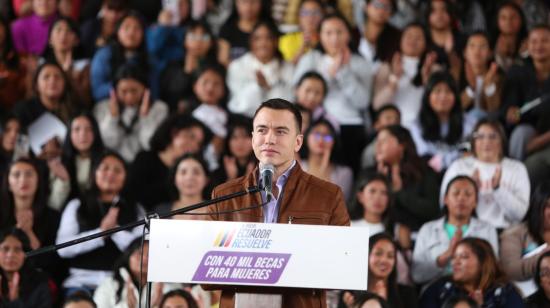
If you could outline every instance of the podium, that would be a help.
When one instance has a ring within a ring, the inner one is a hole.
[[[148,272],[148,280],[152,282],[168,282],[185,283],[306,288],[325,289],[367,290],[368,268],[368,229],[334,226],[256,223],[152,219],[150,224]]]

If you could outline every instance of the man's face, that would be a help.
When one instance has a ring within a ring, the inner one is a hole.
[[[262,108],[255,117],[253,124],[252,144],[255,155],[262,164],[273,164],[275,168],[282,170],[286,170],[290,165],[303,142],[303,136],[299,131],[293,113],[287,110],[279,110],[268,108]]]

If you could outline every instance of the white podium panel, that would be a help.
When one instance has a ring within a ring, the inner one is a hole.
[[[362,228],[289,224],[278,224],[223,222],[155,219],[151,221],[148,270],[149,281],[237,285],[248,285],[332,289],[367,290],[368,260],[368,228]]]

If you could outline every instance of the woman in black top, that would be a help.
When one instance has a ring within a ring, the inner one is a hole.
[[[14,106],[13,111],[20,121],[23,128],[25,129],[46,112],[52,113],[65,123],[68,122],[69,118],[77,111],[79,107],[76,101],[74,101],[69,79],[59,64],[52,62],[45,62],[39,66],[35,74],[33,82],[34,96],[29,100],[20,102]]]
[[[186,153],[201,153],[204,148],[209,142],[211,138],[211,133],[202,122],[188,115],[174,115],[166,120],[160,125],[151,139],[150,143],[151,147],[151,151],[143,151],[138,154],[131,167],[129,181],[129,191],[134,197],[139,202],[149,211],[159,204],[171,201],[169,171],[174,165],[177,159]]]
[[[185,109],[184,99],[192,95],[192,87],[193,75],[203,67],[217,63],[217,48],[216,41],[209,27],[205,22],[199,21],[191,21],[187,27],[183,47],[185,51],[185,55],[183,59],[169,63],[160,76],[160,98],[169,105],[171,111],[176,111],[180,112]]]
[[[543,254],[539,258],[537,263],[535,275],[534,277],[538,290],[533,294],[526,299],[526,307],[533,308],[539,308],[550,307],[550,251],[548,251]]]
[[[33,268],[30,263],[25,257],[25,252],[30,251],[29,240],[24,231],[15,228],[4,231],[0,236],[0,306],[7,308],[24,308],[28,307],[39,308],[47,308],[52,307],[52,299],[49,288],[47,276]]]
[[[73,200],[68,203],[63,212],[59,229],[57,233],[56,243],[61,243],[133,222],[143,217],[144,212],[140,205],[132,201],[126,192],[127,171],[124,160],[118,154],[111,152],[106,152],[98,160],[91,174],[93,180],[91,189],[81,197]],[[58,251],[62,258],[68,259],[70,267],[70,276],[64,281],[63,285],[71,294],[71,288],[87,289],[92,292],[104,277],[111,274],[112,263],[130,243],[133,239],[142,234],[142,227],[136,227],[130,230],[118,232],[110,236],[67,247]]]

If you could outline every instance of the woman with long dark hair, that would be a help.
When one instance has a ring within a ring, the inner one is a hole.
[[[19,120],[12,114],[8,114],[0,119],[0,183],[1,183],[9,164],[21,153],[17,153],[18,143],[18,139],[20,138],[21,126]]]
[[[245,53],[242,57],[232,62],[229,66],[226,80],[231,94],[231,98],[228,103],[228,108],[231,112],[244,115],[252,118],[257,108],[260,104],[264,100],[276,97],[290,99],[292,95],[292,90],[290,82],[293,72],[293,66],[283,60],[278,48],[279,32],[275,24],[267,21],[259,21],[253,28],[250,34],[250,52]]]
[[[171,201],[167,203],[161,204],[154,210],[159,213],[165,213],[202,202],[208,198],[206,190],[208,188],[209,176],[207,165],[203,158],[199,155],[191,153],[187,153],[178,159],[175,164],[170,173],[171,187],[173,192],[173,196]],[[201,208],[188,213],[197,215],[182,215],[174,216],[175,219],[198,220],[207,220],[207,208]]]
[[[451,75],[445,72],[435,72],[430,78],[426,86],[418,119],[411,127],[411,134],[414,140],[419,155],[429,159],[429,164],[435,171],[440,172],[448,168],[451,163],[460,156],[460,150],[462,143],[472,130],[474,123],[472,118],[464,116],[456,83]]]
[[[80,40],[80,31],[75,21],[67,17],[60,17],[54,21],[50,28],[48,38],[48,45],[43,54],[43,59],[47,62],[55,62],[61,66],[71,81],[72,88],[77,96],[85,106],[89,106],[91,103],[90,80],[90,63],[89,59],[81,59]]]
[[[272,5],[270,0],[233,0],[232,12],[220,30],[218,43],[219,49],[218,59],[220,63],[227,66],[232,61],[245,54],[250,48],[249,42],[251,33],[257,23],[261,21],[266,22],[272,22],[271,13],[271,9]]]
[[[398,308],[403,307],[417,307],[417,295],[413,287],[398,284],[397,277],[397,262],[398,246],[387,233],[379,233],[369,238],[369,259],[368,288],[369,292],[373,293],[384,299],[392,307]],[[352,297],[359,298],[365,292],[358,292]]]
[[[60,65],[52,62],[45,62],[39,66],[34,76],[33,83],[33,88],[34,94],[32,98],[26,101],[22,101],[15,105],[13,111],[20,121],[23,128],[25,129],[43,114],[46,112],[52,113],[65,123],[76,113],[79,108],[78,102],[74,99],[70,80]]]
[[[534,279],[538,289],[535,293],[529,296],[526,300],[526,307],[531,308],[542,308],[550,306],[550,251],[545,251],[538,259],[535,270]]]
[[[496,62],[492,62],[493,54],[488,37],[485,32],[479,31],[470,34],[466,40],[463,52],[464,58],[463,64],[460,72],[460,76],[458,81],[461,94],[461,101],[464,112],[469,113],[477,119],[489,114],[497,115],[501,102],[501,93],[504,81],[504,77]]]
[[[52,297],[50,293],[47,276],[42,272],[36,270],[25,257],[25,253],[31,250],[29,239],[23,230],[12,228],[0,232],[0,306],[9,308],[12,307],[28,307],[47,308],[52,307]]]
[[[170,169],[174,168],[177,160],[183,155],[187,153],[200,154],[210,141],[212,133],[208,130],[202,122],[188,115],[173,115],[164,121],[154,133],[150,141],[151,150],[140,152],[131,166],[129,181],[129,191],[135,199],[143,205],[147,210],[151,210],[156,206],[162,203],[170,202],[172,199],[170,188],[171,183],[170,178]]]
[[[369,234],[372,235],[383,232],[393,235],[394,221],[391,194],[391,187],[386,176],[379,173],[365,174],[357,182],[356,195],[351,206],[350,217],[352,220],[350,225],[360,227],[365,226],[369,228]]]
[[[526,41],[528,34],[526,18],[520,6],[514,1],[503,1],[498,9],[493,23],[491,35],[491,49],[494,50],[496,62],[502,70],[506,72],[512,65],[521,63],[521,54],[527,50]]]
[[[144,36],[144,25],[140,15],[135,12],[131,12],[120,19],[115,30],[115,38],[106,46],[96,52],[92,60],[91,67],[91,85],[93,98],[96,102],[109,97],[110,90],[113,88],[113,81],[117,71],[123,65],[129,63],[139,66],[147,76],[147,84],[151,84],[152,91],[155,98],[155,89],[156,81],[151,77],[149,63]]]
[[[369,63],[373,68],[373,72],[376,72],[382,62],[389,62],[393,55],[399,48],[399,40],[402,32],[388,22],[396,8],[396,3],[392,0],[365,0],[363,8],[364,15],[366,16],[364,25],[361,25],[361,30],[362,36],[359,42],[358,51]]]
[[[26,158],[18,158],[10,164],[3,179],[0,195],[0,227],[7,228],[17,227],[22,230],[29,239],[30,249],[36,249],[54,244],[56,234],[60,221],[60,216],[58,212],[48,207],[48,188],[47,179],[42,172],[46,167],[39,166],[38,161]],[[48,273],[59,283],[64,272],[63,265],[57,253],[52,253],[33,259],[34,265]]]
[[[451,1],[447,0],[429,0],[425,14],[424,21],[428,29],[428,48],[436,52],[437,56],[436,61],[457,80],[458,78],[461,62],[460,53],[463,43],[463,37],[456,27],[457,24]]]
[[[185,36],[182,43],[185,54],[183,58],[169,63],[160,75],[160,98],[168,104],[171,111],[175,111],[182,112],[185,108],[184,99],[190,96],[192,91],[192,82],[194,74],[203,67],[212,65],[217,63],[217,46],[216,39],[207,23],[203,21],[191,21],[186,28]]]
[[[69,200],[82,196],[91,186],[90,176],[91,168],[95,163],[104,150],[104,147],[98,125],[94,117],[89,112],[82,112],[71,119],[68,126],[68,132],[62,147],[61,161],[67,172],[69,179],[65,180],[56,177],[52,185],[52,193],[60,197],[56,199]]]
[[[434,69],[435,53],[429,53],[427,43],[427,33],[423,25],[419,23],[411,23],[404,28],[401,35],[399,50],[390,58],[383,62],[378,70],[374,81],[372,106],[375,111],[388,104],[395,104],[400,110],[402,117],[401,123],[406,127],[410,127],[418,115],[421,105],[421,100],[425,85]]]
[[[227,181],[239,177],[243,176],[251,172],[255,167],[257,162],[252,149],[252,121],[244,116],[234,115],[229,118],[227,133],[227,138],[225,139],[224,152],[220,155],[219,168],[211,174],[211,186],[214,187]]]
[[[135,221],[143,217],[144,212],[140,205],[129,199],[125,189],[127,177],[127,170],[123,158],[112,152],[106,152],[99,158],[91,173],[93,179],[91,188],[82,196],[69,202],[63,212],[59,229],[57,233],[56,243],[61,243],[109,229]],[[85,289],[92,292],[103,279],[111,275],[112,263],[128,246],[131,241],[141,234],[143,228],[137,227],[131,230],[119,232],[111,236],[86,242],[59,250],[59,255],[63,258],[68,259],[69,267],[69,277],[63,282],[63,287],[68,289],[68,294],[75,289]]]
[[[59,224],[59,214],[48,208],[47,204],[48,190],[48,186],[43,177],[38,166],[37,161],[26,158],[19,158],[10,164],[3,180],[0,198],[0,225],[6,228],[16,226],[20,229],[25,232],[30,241],[31,248],[35,249],[52,244],[55,239],[55,233]]]
[[[412,248],[409,231],[417,231],[424,223],[439,217],[439,207],[437,202],[439,183],[438,177],[417,154],[413,140],[408,130],[398,125],[392,125],[382,129],[378,132],[375,154],[377,165],[374,169],[388,177],[392,190],[392,195],[395,201],[395,217],[400,226],[397,236],[403,249]]]
[[[331,14],[324,17],[320,25],[320,45],[318,50],[312,50],[301,58],[294,72],[293,83],[296,85],[305,72],[315,71],[321,74],[327,82],[328,86],[324,106],[329,114],[333,115],[341,126],[342,147],[348,151],[346,162],[353,170],[358,170],[361,152],[366,142],[366,135],[364,127],[365,120],[364,116],[369,104],[371,93],[372,69],[366,60],[350,48],[351,36],[350,27],[342,16],[335,14]]]
[[[322,118],[313,122],[306,131],[304,137],[305,145],[301,163],[303,170],[322,179],[338,185],[343,191],[346,200],[350,199],[353,187],[353,172],[349,167],[339,164],[336,159],[340,157],[340,136],[330,121]]]
[[[477,238],[465,238],[459,241],[453,254],[452,264],[453,272],[451,276],[443,277],[432,284],[423,294],[420,301],[420,307],[433,308],[440,307],[449,298],[458,295],[466,295],[474,299],[479,306],[486,307],[513,308],[519,308],[524,307],[523,300],[514,287],[509,282],[499,265],[494,252],[491,246],[487,241]]]

